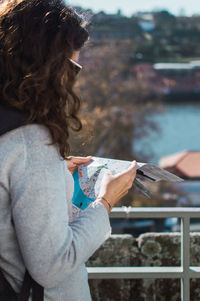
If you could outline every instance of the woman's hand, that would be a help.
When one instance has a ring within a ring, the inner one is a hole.
[[[85,164],[91,161],[92,157],[93,156],[83,157],[76,157],[70,156],[66,161],[67,166],[69,171],[70,171],[71,174],[73,174],[79,166],[79,165],[84,164]]]
[[[114,175],[107,173],[104,174],[101,184],[101,186],[98,198],[105,206],[107,208],[108,212],[110,212],[110,208],[108,208],[108,205],[106,201],[102,199],[102,197],[108,201],[112,207],[124,196],[127,194],[129,189],[131,188],[136,175],[136,161],[133,161],[131,165],[128,169],[121,173]]]

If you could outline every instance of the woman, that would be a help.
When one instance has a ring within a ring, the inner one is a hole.
[[[133,162],[129,170],[114,176],[106,174],[103,179],[99,196],[95,202],[91,205],[76,219],[69,223],[70,204],[73,193],[73,180],[71,174],[80,163],[88,162],[91,158],[81,159],[71,158],[68,162],[69,170],[65,164],[69,154],[69,129],[77,131],[81,129],[81,123],[77,116],[80,106],[80,101],[73,89],[79,67],[73,60],[77,60],[79,52],[88,38],[88,33],[84,26],[84,21],[71,9],[65,6],[64,2],[60,0],[24,0],[1,4],[0,29],[0,66],[1,70],[0,83],[0,184],[0,267],[7,281],[16,292],[20,292],[26,268],[37,283],[44,287],[44,300],[53,300],[86,301],[91,300],[88,284],[85,263],[94,252],[110,235],[109,212],[116,202],[128,192],[135,177],[137,163]]]

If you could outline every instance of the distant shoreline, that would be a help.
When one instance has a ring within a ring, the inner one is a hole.
[[[184,103],[199,102],[200,104],[200,92],[196,93],[196,92],[182,92],[176,93],[174,92],[167,95],[162,95],[164,102],[169,103]]]

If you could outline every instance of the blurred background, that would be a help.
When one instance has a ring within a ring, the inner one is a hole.
[[[91,39],[81,53],[80,60],[83,69],[76,87],[83,101],[81,115],[83,121],[84,129],[78,136],[71,134],[72,154],[77,155],[89,155],[126,160],[134,160],[157,164],[183,178],[184,182],[179,184],[161,183],[149,187],[153,194],[153,198],[149,199],[133,189],[119,205],[136,206],[195,206],[200,207],[200,2],[196,0],[161,0],[141,0],[137,2],[129,0],[117,1],[73,0],[66,3],[76,8],[77,12],[85,15]],[[177,219],[165,219],[167,220],[125,221],[116,220],[113,226],[113,233],[131,233],[135,235],[148,231],[177,231],[181,228]],[[193,231],[200,231],[200,219],[192,221],[191,226]]]

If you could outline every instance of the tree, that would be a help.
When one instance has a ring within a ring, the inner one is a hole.
[[[77,88],[84,101],[82,107],[81,116],[84,121],[84,130],[76,139],[74,133],[71,137],[72,151],[73,154],[90,154],[98,156],[130,160],[134,159],[145,160],[150,159],[141,153],[137,154],[134,150],[134,144],[136,140],[147,135],[150,129],[156,130],[156,125],[150,121],[150,116],[156,112],[159,103],[149,95],[147,88],[147,83],[145,80],[141,82],[136,77],[134,65],[130,65],[131,52],[134,46],[132,41],[127,40],[122,42],[113,41],[105,45],[95,45],[88,47],[82,52],[81,61],[84,67],[83,72],[80,77]]]

